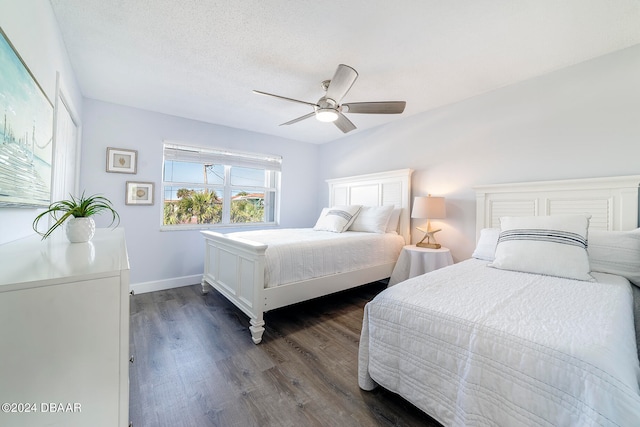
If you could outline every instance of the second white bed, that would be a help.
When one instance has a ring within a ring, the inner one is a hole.
[[[614,425],[621,426],[640,425],[640,392],[638,386],[640,375],[634,335],[631,285],[623,277],[593,272],[597,282],[588,282],[489,268],[486,261],[472,259],[404,282],[381,292],[365,309],[359,360],[359,385],[368,391],[378,384],[401,395],[445,425],[573,425],[577,426]]]

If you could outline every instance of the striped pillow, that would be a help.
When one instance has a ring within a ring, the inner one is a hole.
[[[587,250],[587,233],[590,215],[557,215],[555,216],[520,217],[501,217],[501,229],[498,240],[494,261],[489,265],[496,268],[568,278],[579,280],[590,281],[594,280],[590,274],[590,268]]]
[[[340,233],[347,230],[354,220],[362,207],[359,205],[351,205],[347,206],[335,206],[331,208],[324,208],[313,229],[317,231],[328,231]]]

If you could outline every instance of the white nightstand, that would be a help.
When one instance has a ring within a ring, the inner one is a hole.
[[[453,264],[453,260],[449,249],[443,247],[438,249],[424,248],[413,245],[408,245],[403,247],[400,255],[397,261],[389,281],[389,287],[400,282],[419,275]]]

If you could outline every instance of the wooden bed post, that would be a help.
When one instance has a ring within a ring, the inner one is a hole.
[[[206,295],[209,291],[210,287],[206,281],[203,274],[203,277],[201,281],[202,293],[204,295]]]
[[[259,344],[261,342],[263,333],[264,333],[265,329],[264,327],[265,323],[263,319],[263,314],[261,313],[258,319],[251,319],[250,322],[251,326],[249,328],[251,333],[252,339],[255,344]]]
[[[255,249],[255,253],[252,258],[251,262],[246,265],[246,271],[238,273],[241,281],[247,289],[252,289],[251,310],[249,314],[250,318],[250,326],[249,328],[254,344],[258,344],[262,341],[262,336],[265,330],[265,323],[263,319],[266,302],[265,287],[266,246],[260,246]]]
[[[215,289],[250,317],[250,330],[253,342],[257,344],[261,342],[265,323],[263,319],[263,315],[265,308],[265,254],[267,246],[263,244],[239,239],[232,239],[222,234],[210,231],[202,231],[205,241],[205,273],[202,280],[202,294],[208,293],[211,288]]]

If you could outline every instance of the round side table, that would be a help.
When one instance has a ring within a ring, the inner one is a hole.
[[[391,286],[408,279],[453,264],[453,260],[449,249],[443,247],[438,249],[424,248],[413,245],[408,245],[403,247],[390,278],[388,286]]]

